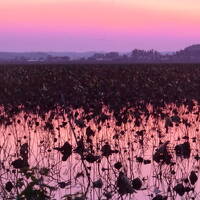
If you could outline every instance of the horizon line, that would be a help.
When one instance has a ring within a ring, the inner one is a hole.
[[[8,51],[2,51],[1,49],[0,53],[96,53],[94,52],[101,53],[117,52],[120,53],[128,53],[136,49],[139,50],[143,50],[148,51],[152,50],[163,53],[166,52],[176,52],[182,50],[184,50],[186,48],[197,45],[200,45],[200,44],[193,44],[191,45],[185,47],[185,48],[177,50],[167,51],[169,50],[164,50],[162,51],[151,48],[147,49],[137,48],[133,48],[132,50],[120,51],[112,50],[108,51],[104,50],[90,50],[86,51],[66,50],[56,51],[58,50],[53,51],[55,50],[46,50],[44,51],[40,50],[36,50],[30,51],[32,50],[24,51],[25,50],[21,51],[20,50],[18,51],[12,51],[14,50]]]

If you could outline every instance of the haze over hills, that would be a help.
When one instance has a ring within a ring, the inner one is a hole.
[[[78,59],[82,57],[86,58],[91,56],[95,54],[97,52],[0,52],[0,59],[6,60],[13,59],[17,58],[24,57],[29,59],[46,58],[49,56],[61,57],[66,56],[70,57],[70,59]]]
[[[143,62],[147,63],[158,62],[200,62],[200,44],[196,44],[185,48],[185,49],[175,52],[160,52],[153,50],[147,50],[149,51],[143,50],[135,49],[131,52],[126,53],[112,52],[97,52],[93,51],[89,52],[0,52],[0,62],[10,62],[14,63],[21,62],[48,62],[53,63],[57,62],[61,63],[70,62],[114,62]]]

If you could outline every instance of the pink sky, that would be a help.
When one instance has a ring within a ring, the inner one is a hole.
[[[157,50],[164,51],[178,50],[194,43],[200,43],[200,0],[169,0],[167,1],[161,0],[75,0],[7,0],[0,2],[0,51],[81,51],[100,50],[109,51],[113,50],[122,51],[128,51],[135,48],[148,49],[153,48]]]

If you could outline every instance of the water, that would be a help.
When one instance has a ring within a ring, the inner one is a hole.
[[[198,105],[189,113],[188,108],[181,106],[178,108],[172,104],[167,106],[162,112],[164,115],[153,116],[153,109],[149,104],[148,109],[150,114],[141,116],[137,122],[133,114],[136,110],[130,109],[128,118],[120,125],[106,107],[103,111],[102,121],[96,118],[86,119],[85,113],[81,110],[73,110],[71,114],[62,111],[58,116],[56,110],[48,113],[44,115],[21,113],[10,119],[9,123],[2,123],[0,130],[0,161],[0,198],[3,199],[21,199],[30,193],[36,196],[40,191],[40,196],[45,194],[51,199],[95,199],[140,199],[144,200],[155,199],[200,199],[200,185],[198,177],[199,173],[199,158],[200,134]],[[6,115],[2,112],[2,116]],[[45,199],[44,195],[41,199]]]

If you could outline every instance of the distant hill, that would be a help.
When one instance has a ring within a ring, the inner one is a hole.
[[[189,63],[193,62],[200,63],[200,44],[197,44],[186,47],[185,49],[175,52],[160,52],[153,50],[143,50],[135,49],[131,52],[127,53],[109,52],[97,52],[93,51],[87,52],[0,52],[0,63],[9,62],[14,63],[29,62],[36,62],[55,63],[78,62],[88,62],[93,63],[99,62],[104,63],[119,62],[124,63],[128,62],[129,63],[161,63],[165,62],[172,63]]]
[[[192,45],[188,47],[185,48],[184,51],[193,52],[198,52],[196,51],[200,52],[200,44],[195,44],[197,45]]]
[[[23,58],[24,59],[47,59],[48,56],[58,57],[62,57],[66,56],[70,57],[70,59],[74,60],[82,58],[87,58],[95,54],[97,52],[0,52],[0,60],[18,60]]]
[[[183,50],[177,52],[176,54],[178,58],[185,61],[186,62],[198,62],[199,64],[200,60],[200,44],[195,44],[197,45],[192,45],[188,47],[187,47]]]
[[[72,60],[76,59],[74,60],[82,58],[87,58],[95,54],[97,52],[90,51],[92,52],[47,52],[48,55],[60,57],[67,56],[71,58]]]
[[[22,58],[27,59],[40,59],[40,58],[45,59],[49,56],[48,55],[47,53],[39,52],[23,52],[25,53],[21,52],[23,53],[19,52],[0,52],[0,60],[13,60],[24,59]]]

